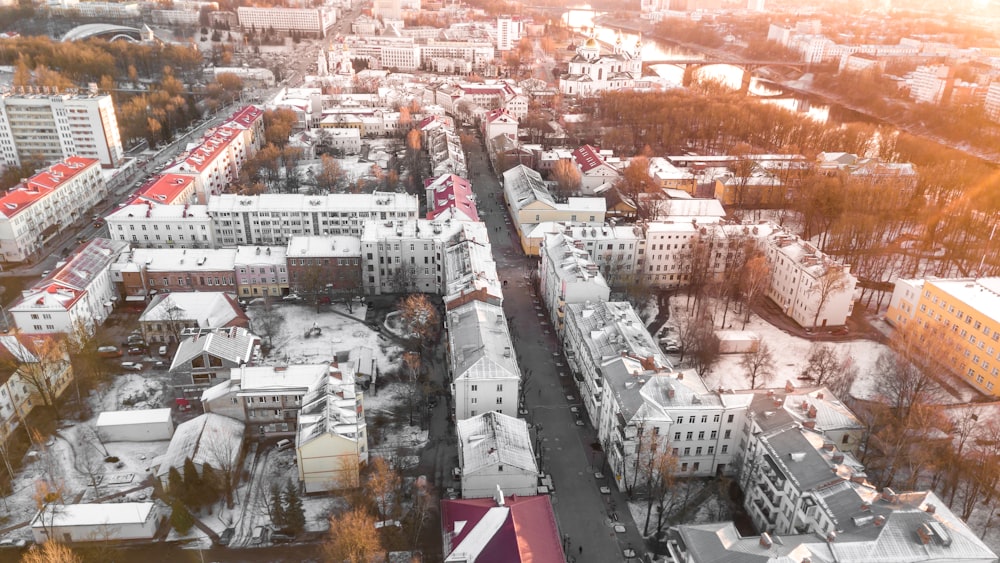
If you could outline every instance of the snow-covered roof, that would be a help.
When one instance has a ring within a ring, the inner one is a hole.
[[[148,272],[184,272],[233,271],[235,266],[236,248],[210,249],[177,248],[137,248],[128,253],[123,253],[118,261],[111,268],[126,269],[130,265],[143,265]]]
[[[57,269],[44,280],[51,280],[65,286],[81,290],[87,289],[97,276],[107,269],[112,262],[124,251],[130,246],[124,241],[118,241],[102,238],[94,238],[81,248],[61,267]]]
[[[472,301],[448,312],[446,319],[452,368],[456,379],[520,379],[520,372],[513,351],[513,347],[505,317],[501,307],[479,301]]]
[[[661,206],[660,212],[657,219],[662,221],[675,220],[682,217],[686,218],[695,217],[724,217],[726,213],[720,201],[714,198],[698,199],[692,198],[690,199],[668,199]]]
[[[494,411],[490,411],[457,422],[457,432],[459,441],[460,465],[464,475],[472,474],[482,469],[499,465],[511,466],[530,472],[538,472],[532,446],[531,440],[526,421]]]
[[[589,252],[582,248],[582,243],[561,233],[546,234],[543,244],[543,251],[547,265],[546,271],[551,271],[562,283],[573,282],[588,282],[601,287],[607,287],[607,283],[597,266],[590,258]]]
[[[518,165],[508,170],[503,173],[503,186],[509,202],[517,211],[537,200],[551,206],[555,206],[555,202],[540,174],[536,171],[524,165]]]
[[[206,413],[178,425],[166,452],[162,457],[156,475],[161,476],[166,475],[171,467],[182,469],[185,459],[189,458],[198,466],[208,463],[217,469],[224,467],[233,467],[240,455],[245,427],[244,422],[213,413]]]
[[[1000,322],[1000,277],[944,279],[938,278],[927,278],[924,283],[935,288],[979,312],[990,319]]]
[[[208,220],[207,205],[187,205],[165,204],[150,202],[136,202],[118,209],[106,216],[106,220],[113,223],[118,221],[125,222],[148,219],[153,220],[169,220],[173,222],[187,221],[203,221]]]
[[[286,265],[286,246],[254,246],[245,245],[237,247],[237,251],[234,263],[235,267],[264,264],[275,266],[282,266]]]
[[[459,234],[469,222],[464,221],[413,219],[408,220],[386,221],[378,221],[370,220],[364,222],[361,241],[371,243],[379,240],[392,239],[411,239],[445,241],[451,240]]]
[[[304,365],[274,366],[245,366],[230,370],[231,378],[240,382],[240,396],[271,393],[281,391],[298,391],[303,393],[328,372],[329,368],[328,364],[306,364]]]
[[[490,245],[473,240],[465,240],[447,248],[445,255],[445,269],[446,289],[444,301],[448,303],[464,295],[481,289],[499,302],[503,299],[501,283],[493,257]]]
[[[588,357],[581,360],[601,364],[603,359],[625,354],[648,363],[646,369],[670,369],[671,365],[647,330],[644,324],[627,301],[567,304],[566,321],[569,329],[570,324],[580,333],[585,350],[579,353],[586,353]]]
[[[251,357],[258,338],[247,330],[239,327],[230,327],[216,330],[196,330],[182,339],[179,345],[170,369],[174,370],[181,365],[204,353],[223,359],[237,365],[248,362]]]
[[[37,512],[31,523],[31,528],[47,528],[76,526],[83,527],[124,525],[146,522],[152,513],[155,503],[151,502],[124,502],[122,503],[106,503],[51,505],[44,510]]]
[[[246,316],[233,299],[223,292],[175,292],[167,294],[159,294],[155,296],[139,318],[139,322],[178,321],[195,321],[200,328],[206,329],[227,327],[233,320]]]
[[[111,411],[104,411],[100,413],[96,425],[98,428],[102,427],[137,424],[146,424],[170,422],[172,409],[168,408],[162,408],[160,409],[146,409]]]
[[[314,235],[316,236],[294,236],[289,240],[287,251],[287,258],[314,257],[361,257],[360,241],[357,237],[329,235],[325,236]]]
[[[358,441],[361,437],[361,429],[365,424],[359,396],[355,390],[355,375],[348,370],[340,368],[329,368],[327,374],[314,381],[304,396],[299,414],[296,441],[298,447],[324,434],[333,434],[349,440]]]
[[[341,194],[315,195],[293,194],[267,194],[252,196],[229,194],[216,195],[209,199],[208,206],[209,215],[216,216],[220,213],[289,212],[301,213],[306,212],[340,213],[383,212],[407,213],[415,217],[420,206],[417,197],[413,195],[390,192],[375,192],[362,194]]]

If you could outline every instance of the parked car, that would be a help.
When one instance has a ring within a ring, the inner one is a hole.
[[[115,346],[100,346],[97,350],[100,357],[108,358],[121,357],[123,354],[119,348]]]
[[[277,442],[276,447],[278,451],[282,451],[289,448],[295,444],[289,439],[282,439]]]
[[[144,337],[140,334],[130,334],[127,339],[128,343],[131,345],[145,345]]]
[[[165,345],[161,345],[158,350],[158,354],[163,357],[167,356],[168,351],[168,347]]]
[[[135,346],[128,348],[128,354],[131,355],[142,355],[146,352],[145,348]]]
[[[219,545],[226,546],[230,543],[235,533],[234,528],[226,528],[220,535],[218,542]]]
[[[293,293],[282,297],[283,302],[284,301],[297,302],[302,300],[302,298],[298,295]]]
[[[120,366],[124,369],[134,371],[142,371],[143,367],[143,363],[133,362],[122,362]]]
[[[270,541],[276,544],[289,543],[294,541],[295,536],[285,531],[275,531],[270,534]]]

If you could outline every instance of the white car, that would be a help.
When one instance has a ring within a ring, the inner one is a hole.
[[[143,364],[138,362],[122,362],[120,366],[124,369],[134,371],[142,371],[143,367]]]
[[[284,301],[297,302],[302,300],[302,298],[296,294],[293,293],[282,297],[283,302]]]

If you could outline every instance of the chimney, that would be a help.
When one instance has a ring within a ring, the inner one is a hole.
[[[767,397],[769,398],[773,398],[774,396],[774,391],[772,390],[768,390],[767,393]]]
[[[924,545],[928,545],[931,541],[931,535],[928,529],[926,524],[922,524],[921,526],[917,528],[917,532],[920,543]]]
[[[810,406],[807,415],[810,418],[816,418],[817,414],[817,410],[814,406]]]
[[[837,534],[835,531],[831,531],[826,535],[826,540],[828,543],[832,543],[836,540]]]
[[[861,504],[861,511],[864,512],[870,512],[871,508],[871,504],[866,502]]]
[[[809,405],[808,401],[804,400],[803,400],[800,406],[800,407],[802,411],[807,411],[809,407]]]
[[[815,420],[808,420],[803,423],[803,427],[810,429],[815,429],[816,424]]]
[[[884,524],[886,517],[883,515],[877,515],[874,519],[874,523],[875,527],[880,527]]]
[[[824,399],[824,393],[822,392],[818,392],[816,396],[816,398],[820,400]]]
[[[675,396],[675,391],[672,387],[668,387],[667,393],[668,397],[668,398],[673,399]]]
[[[785,392],[790,393],[794,392],[795,388],[793,384],[790,380],[786,380],[784,390],[785,388]]]
[[[936,511],[936,506],[933,504],[928,503],[925,507],[925,511],[930,514],[934,514]]]
[[[881,496],[882,500],[893,504],[896,500],[896,493],[890,488],[887,487],[882,490]]]
[[[824,442],[821,448],[825,451],[832,452],[834,449],[834,444],[831,442]]]
[[[684,375],[683,372],[678,372],[677,377],[678,380],[682,380],[684,379]]]
[[[838,464],[843,463],[844,459],[844,455],[842,453],[838,452],[832,456],[832,462]]]
[[[773,542],[770,536],[766,531],[760,535],[759,542],[760,547],[767,549],[773,546]]]
[[[866,475],[863,473],[857,472],[852,474],[851,481],[858,484],[864,484],[866,480]],[[870,504],[866,503],[870,508]]]

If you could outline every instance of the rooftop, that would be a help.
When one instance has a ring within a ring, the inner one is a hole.
[[[500,307],[479,301],[472,301],[448,312],[446,320],[452,368],[456,379],[520,379],[520,372],[515,357],[506,319]]]
[[[266,194],[254,196],[247,196],[232,194],[223,194],[211,197],[208,202],[208,212],[214,216],[223,213],[286,212],[356,213],[361,212],[404,212],[416,216],[419,206],[417,198],[413,195],[382,192],[375,192],[370,194],[333,194],[323,195],[285,194]]]
[[[70,179],[84,171],[99,164],[99,160],[72,156],[63,161],[52,165],[45,170],[36,174],[24,182],[12,188],[0,197],[0,211],[6,218],[12,218],[38,201],[48,196],[59,188],[67,184]]]
[[[503,174],[503,182],[504,190],[508,195],[508,201],[515,209],[519,210],[536,201],[539,201],[554,207],[555,202],[540,174],[536,171],[524,165],[519,165],[507,170]]]
[[[236,256],[234,262],[235,267],[264,264],[278,266],[276,265],[284,266],[286,263],[286,246],[254,246],[245,245],[236,247]]]
[[[154,502],[124,502],[117,503],[70,504],[59,505],[57,509],[49,509],[44,512],[44,523],[41,519],[43,515],[41,511],[33,518],[31,526],[35,528],[49,528],[67,526],[115,526],[146,522],[153,513]]]
[[[206,413],[178,425],[166,452],[160,460],[156,475],[161,477],[167,474],[172,467],[181,470],[186,459],[191,459],[198,467],[209,462],[216,470],[227,467],[233,467],[240,454],[245,427],[244,423],[234,419],[213,413]]]
[[[204,221],[208,219],[207,206],[196,204],[161,204],[148,200],[142,201],[142,198],[135,198],[131,204],[117,209],[105,217],[110,221],[126,221],[133,219],[167,220],[175,222],[184,219],[195,221]]]
[[[670,369],[671,365],[647,330],[644,324],[628,302],[605,302],[591,303],[567,304],[567,330],[571,324],[582,334],[589,358],[581,358],[581,361],[590,361],[600,364],[603,359],[624,354],[647,362],[646,369]]]
[[[531,440],[526,421],[493,411],[490,411],[458,422],[457,429],[460,457],[460,465],[464,474],[469,474],[498,464],[507,465],[531,472],[537,472],[538,468],[535,461]]]
[[[964,278],[952,279],[928,278],[924,281],[925,285],[932,286],[980,312],[991,319],[1000,321],[1000,277],[990,277],[988,278]]]
[[[143,409],[101,412],[96,423],[97,427],[138,424],[169,422],[171,419],[172,408],[161,408],[159,409]]]
[[[211,249],[155,248],[138,248],[129,253],[123,253],[113,267],[126,271],[142,268],[149,272],[198,272],[233,271],[235,266],[236,248]]]
[[[474,561],[478,563],[519,563],[564,561],[566,557],[562,549],[561,539],[549,496],[541,495],[525,497],[504,497],[501,505],[493,498],[442,500],[441,505],[441,523],[446,540],[445,547],[445,562]]]
[[[287,247],[287,258],[314,257],[330,258],[335,257],[361,257],[360,239],[356,237],[327,235],[329,236],[292,236]]]
[[[165,321],[170,322],[193,321],[202,329],[224,328],[234,321],[246,319],[246,315],[232,297],[223,292],[171,292],[173,293],[155,295],[139,318],[139,322],[152,322]]]
[[[245,329],[237,327],[231,327],[222,329],[185,331],[174,357],[171,367],[171,372],[202,354],[208,354],[229,362],[234,365],[240,365],[249,362],[258,341],[257,337]]]
[[[240,396],[279,391],[300,389],[303,393],[330,371],[329,364],[304,364],[306,365],[272,366],[245,366],[231,370],[231,378],[240,382]]]
[[[177,201],[178,197],[186,191],[193,189],[194,179],[193,177],[186,175],[168,173],[155,176],[152,180],[148,182],[136,192],[137,199],[142,199],[158,203],[166,204],[185,203],[184,201]]]
[[[360,411],[359,396],[355,391],[355,379],[353,374],[347,370],[330,367],[327,373],[315,380],[303,397],[302,404],[298,419],[297,442],[298,446],[324,434],[334,434],[343,438],[356,441],[360,438],[359,426],[363,426],[365,421]]]

